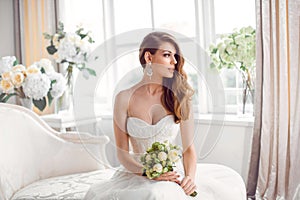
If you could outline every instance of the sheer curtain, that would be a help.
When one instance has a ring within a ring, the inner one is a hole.
[[[300,196],[300,156],[299,152],[300,140],[300,51],[299,49],[300,43],[300,25],[299,27],[300,0],[288,0],[284,1],[274,0],[256,0],[257,20],[257,74],[256,103],[254,133],[252,144],[252,152],[247,189],[248,197],[255,199],[256,192],[256,199],[285,200],[298,200]]]
[[[15,14],[15,24],[19,25],[19,27],[15,27],[16,31],[16,38],[20,38],[20,42],[17,43],[16,50],[17,54],[20,56],[20,62],[25,65],[28,66],[41,59],[48,57],[45,47],[49,44],[43,37],[43,33],[48,32],[52,34],[55,30],[56,17],[55,16],[55,4],[56,0],[23,0],[21,1],[14,1],[15,12],[19,14]]]
[[[20,63],[26,66],[29,66],[43,58],[49,57],[46,51],[46,47],[49,43],[43,37],[43,32],[53,33],[55,32],[56,24],[56,0],[24,0],[20,1],[16,0],[14,2],[14,22],[15,38],[15,54]],[[50,108],[46,107],[46,109],[42,112],[34,107],[34,111],[40,115],[52,113],[54,108],[54,103]],[[18,97],[15,103],[20,104]]]

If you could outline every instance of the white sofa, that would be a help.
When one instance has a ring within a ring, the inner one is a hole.
[[[110,140],[105,136],[97,137],[84,133],[60,133],[55,131],[51,128],[37,115],[33,112],[25,108],[15,105],[0,103],[0,200],[19,199],[83,199],[91,184],[108,179],[112,176],[113,171],[109,166],[105,154],[105,145]]]

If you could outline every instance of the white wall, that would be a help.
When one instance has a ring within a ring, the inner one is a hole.
[[[197,150],[199,163],[213,163],[222,164],[232,168],[240,174],[246,183],[248,170],[250,155],[253,124],[253,119],[247,119],[236,117],[227,118],[224,123],[224,124],[219,121],[215,121],[211,124],[211,120],[201,117],[195,120],[195,146]],[[98,123],[97,130],[97,135],[107,135],[111,140],[107,147],[107,153],[108,159],[112,166],[117,166],[119,163],[116,156],[112,123],[112,119],[111,116],[103,116],[102,121]]]
[[[1,0],[0,3],[0,57],[6,56],[10,55],[11,56],[15,54],[14,45],[14,30],[13,11],[13,1],[11,0]]]

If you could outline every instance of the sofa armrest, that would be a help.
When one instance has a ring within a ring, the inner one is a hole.
[[[100,136],[96,136],[89,134],[91,133],[83,132],[73,132],[69,131],[71,132],[63,133],[62,133],[57,136],[64,140],[70,142],[77,144],[81,144],[84,145],[91,155],[98,155],[98,153],[100,158],[96,158],[94,157],[98,162],[102,162],[100,163],[107,168],[109,168],[111,167],[107,159],[106,152],[106,144],[110,141],[109,137],[104,135]],[[87,148],[91,145],[97,145],[99,146],[98,151],[99,149],[99,152],[92,152],[94,151],[90,148]]]
[[[89,134],[91,133],[83,132],[77,132],[69,131],[71,132],[63,133],[62,133],[57,136],[67,141],[75,143],[81,143],[98,144],[105,145],[110,141],[109,137],[108,137],[104,135],[100,136],[96,136]]]

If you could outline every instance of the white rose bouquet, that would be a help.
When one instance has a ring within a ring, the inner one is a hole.
[[[143,166],[144,171],[148,178],[151,179],[158,177],[162,174],[168,172],[173,171],[176,166],[176,163],[182,158],[181,149],[179,146],[170,144],[168,141],[166,141],[162,143],[158,142],[154,142],[151,147],[147,150],[145,154],[141,156],[141,162]],[[195,197],[198,193],[195,191],[189,196],[191,196]]]
[[[47,104],[46,96],[48,99],[48,105],[51,105],[53,99],[61,96],[65,89],[66,81],[62,75],[55,72],[50,60],[46,59],[42,59],[38,62],[36,62],[30,66],[26,68],[24,65],[18,64],[18,62],[14,56],[10,57],[8,56],[1,59],[0,69],[2,73],[0,75],[0,102],[6,102],[13,96],[18,96],[23,99],[27,98],[32,100],[33,104],[42,112],[45,108]]]
[[[94,41],[90,35],[90,32],[84,32],[84,28],[80,27],[74,33],[70,32],[65,32],[63,23],[60,21],[56,33],[52,35],[47,33],[43,34],[45,39],[50,40],[50,45],[46,47],[47,52],[52,55],[57,63],[67,63],[68,65],[66,74],[67,80],[67,84],[71,87],[72,81],[73,66],[80,70],[83,74],[86,79],[91,75],[96,76],[96,72],[92,69],[87,67],[86,65],[89,56],[91,52],[90,45],[92,43],[94,43]]]
[[[171,144],[167,141],[163,142],[165,143],[155,142],[153,143],[151,147],[147,150],[145,154],[141,156],[141,163],[143,164],[145,172],[148,178],[151,179],[158,177],[162,174],[166,172],[173,171],[173,167],[175,167],[176,162],[178,162],[182,156],[181,155],[180,151],[180,147]]]

